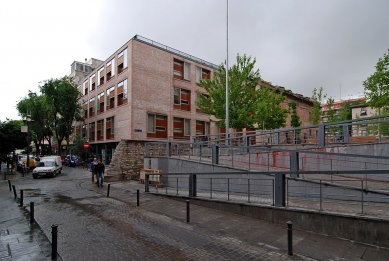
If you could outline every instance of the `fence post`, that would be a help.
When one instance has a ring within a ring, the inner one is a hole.
[[[109,182],[107,189],[107,197],[109,197],[110,193],[110,188],[111,184]]]
[[[11,182],[12,181],[8,180],[9,190],[12,191]]]
[[[347,144],[348,142],[349,144],[349,125],[345,124],[344,126],[343,124],[343,142]]]
[[[320,199],[320,209],[318,210],[322,211],[322,181],[321,179],[319,184],[320,188],[319,186]]]
[[[324,147],[325,145],[325,125],[321,123],[320,125],[319,123],[318,130],[318,143],[319,147]]]
[[[249,165],[249,170],[251,170],[251,156],[250,147],[248,147],[248,155],[249,159],[248,157]]]
[[[24,198],[23,200],[24,196],[24,192],[21,188],[20,193],[20,207],[23,207],[23,202]]]
[[[299,177],[299,152],[297,151],[292,151],[288,154],[290,154],[290,166],[291,176],[295,178],[298,177]]]
[[[189,223],[190,221],[190,201],[188,200],[186,200],[186,222]]]
[[[270,180],[272,181],[272,206],[276,205],[275,204],[275,198],[274,183],[274,179]]]
[[[14,199],[17,199],[17,194],[15,185],[12,185],[13,190],[14,194]]]
[[[34,223],[34,202],[30,202],[30,222],[31,224]]]
[[[290,221],[288,221],[287,224],[287,232],[288,248],[288,255],[291,255],[292,257],[293,253],[293,223]]]
[[[58,225],[53,225],[51,226],[52,230],[52,255],[51,253],[52,259],[56,259],[57,255],[57,246],[58,230]]]
[[[197,196],[197,192],[196,189],[197,191],[196,185],[197,179],[196,174],[190,174],[189,177],[189,197],[195,197]]]
[[[139,189],[137,189],[137,207],[141,206],[140,205],[140,200],[139,198],[140,194],[139,196],[140,192],[139,194]]]
[[[286,189],[285,182],[285,174],[283,173],[276,173],[275,176],[275,206],[284,207],[285,207],[285,202],[286,196],[285,198],[286,192],[285,194]]]
[[[217,165],[219,164],[219,146],[218,146],[215,144],[213,144],[212,147],[212,164]]]
[[[178,176],[176,179],[176,195],[178,195]]]
[[[230,180],[231,179],[227,178],[227,187],[228,201],[230,200]]]
[[[212,183],[213,179],[211,177],[210,179],[210,197],[212,200],[212,193],[213,181]]]
[[[364,191],[363,184],[363,180],[361,180],[361,210],[363,215],[364,211],[364,193],[363,189]]]
[[[232,167],[234,167],[234,153],[233,146],[231,146],[231,155]]]
[[[248,201],[250,204],[250,179],[248,179]]]

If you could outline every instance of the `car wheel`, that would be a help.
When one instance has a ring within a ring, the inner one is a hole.
[[[33,179],[37,179],[38,177],[38,176],[34,174],[33,177]]]

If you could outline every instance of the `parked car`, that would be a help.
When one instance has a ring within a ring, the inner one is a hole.
[[[72,167],[79,166],[80,166],[82,162],[81,158],[75,155],[67,155],[64,160],[64,165]]]
[[[47,156],[41,158],[36,167],[33,171],[33,178],[35,179],[41,176],[44,176],[53,177],[57,175],[61,174],[62,168],[62,162],[60,156]]]

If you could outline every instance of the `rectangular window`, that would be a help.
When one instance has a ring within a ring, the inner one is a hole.
[[[111,61],[106,64],[106,81],[108,82],[115,74],[115,61],[113,58]]]
[[[106,110],[109,110],[115,107],[115,88],[114,86],[106,90],[107,97],[107,101]]]
[[[89,123],[89,141],[95,141],[95,122],[91,122],[93,123]]]
[[[97,121],[97,140],[100,141],[98,140],[103,140],[104,138],[104,120],[101,120]]]
[[[117,105],[119,106],[128,102],[128,94],[127,79],[123,81],[119,83],[118,82],[117,91]]]
[[[83,94],[83,95],[87,95],[88,93],[88,81],[85,81],[83,84],[83,91],[84,89]]]
[[[107,141],[109,139],[114,139],[114,117],[111,117],[106,119],[106,137]]]
[[[147,137],[156,138],[167,138],[167,127],[168,125],[167,116],[165,115],[153,113],[148,113],[147,116]]]
[[[179,88],[175,87],[174,90],[174,108],[177,109],[189,111],[191,110],[191,91],[189,90]]]
[[[90,99],[89,102],[89,117],[91,117],[95,116],[96,112],[96,98],[94,97]]]
[[[127,69],[127,48],[125,49],[118,54],[118,63],[117,61],[118,65],[118,74],[120,74],[126,67]]]
[[[360,114],[362,116],[366,116],[367,114],[367,108],[365,107],[361,107]]]
[[[209,70],[196,66],[196,83],[199,83],[201,79],[210,79],[211,74],[210,70]]]
[[[88,90],[93,91],[95,89],[96,85],[96,78],[94,73],[90,78],[89,81],[90,85],[90,89]]]
[[[174,79],[186,80],[190,81],[190,70],[191,66],[190,64],[180,60],[176,59],[174,59],[173,64],[173,75]]]
[[[210,124],[209,122],[201,121],[196,121],[196,135],[209,135],[210,133]]]
[[[82,131],[81,129],[82,134],[81,134],[84,139],[87,139],[87,125],[86,124],[82,126]]]
[[[177,139],[189,139],[190,133],[190,121],[191,120],[182,118],[174,117],[173,124],[173,137]]]
[[[97,97],[97,101],[98,105],[97,114],[100,114],[104,112],[105,100],[105,96],[103,91],[102,93],[100,93]]]
[[[88,101],[87,101],[83,103],[83,115],[84,119],[87,119],[88,117]]]
[[[104,84],[104,68],[103,66],[100,70],[99,68],[98,74],[98,78],[96,79],[98,79],[98,83],[97,85],[99,86],[103,84]]]

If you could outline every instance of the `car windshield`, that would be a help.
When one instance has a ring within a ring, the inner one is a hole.
[[[40,163],[43,163],[45,167],[51,167],[55,166],[55,162],[53,161],[45,161]]]

